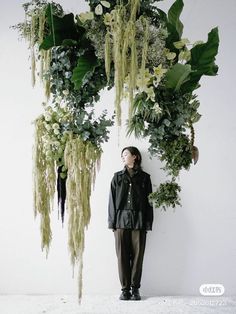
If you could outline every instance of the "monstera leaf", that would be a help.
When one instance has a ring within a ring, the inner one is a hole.
[[[83,83],[83,79],[88,72],[92,72],[94,71],[96,66],[98,65],[97,58],[94,53],[95,52],[86,52],[85,54],[80,57],[79,57],[77,65],[73,72],[72,79],[71,79],[75,86],[75,89],[79,90],[81,87]]]
[[[165,84],[166,88],[169,88],[174,90],[177,91],[181,88],[182,84],[189,80],[190,76],[191,71],[192,73],[191,66],[187,64],[185,65],[177,63],[166,73],[166,82]]]
[[[67,45],[68,43],[72,44],[73,43],[75,44],[81,37],[86,29],[82,28],[84,27],[76,26],[74,20],[74,16],[72,13],[62,16],[64,17],[59,17],[53,14],[52,9],[52,5],[48,4],[46,11],[47,22],[49,27],[49,34],[43,41],[40,46],[40,50],[41,49],[47,50],[54,46]]]

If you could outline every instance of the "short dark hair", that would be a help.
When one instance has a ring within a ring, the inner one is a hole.
[[[124,147],[121,152],[121,157],[122,155],[122,153],[126,150],[127,150],[132,154],[130,155],[135,155],[136,157],[135,161],[134,162],[134,167],[137,168],[141,167],[142,157],[140,152],[137,147],[131,146],[127,146],[129,147]]]

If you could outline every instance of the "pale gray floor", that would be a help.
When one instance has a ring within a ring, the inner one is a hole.
[[[92,296],[84,295],[80,306],[78,303],[76,295],[0,295],[0,314],[80,314],[152,314],[212,314],[236,314],[236,297],[202,297],[158,296],[144,296],[141,301],[122,301],[118,300],[119,295],[103,296]]]

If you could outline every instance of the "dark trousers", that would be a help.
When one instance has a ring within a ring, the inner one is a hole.
[[[145,250],[146,238],[146,230],[117,229],[114,231],[115,239],[115,243],[116,253],[118,260],[119,279],[123,290],[130,289],[130,287],[135,288],[140,288],[143,260]]]

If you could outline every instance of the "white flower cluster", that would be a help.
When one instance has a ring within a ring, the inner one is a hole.
[[[195,46],[203,43],[203,41],[197,41],[193,44],[191,45],[189,40],[186,38],[182,38],[181,40],[173,43],[176,49],[180,50],[180,52],[178,56],[178,62],[180,63],[184,63],[188,62],[191,58],[191,53],[187,46],[190,45],[194,47]]]
[[[95,19],[94,18],[94,13],[90,11],[86,11],[88,12],[80,13],[78,17],[83,24],[87,21]],[[101,0],[99,4],[95,7],[95,14],[98,15],[102,15],[103,13],[103,7],[108,8],[110,8],[110,3],[107,1],[103,1]]]
[[[161,114],[162,110],[159,105],[155,100],[155,90],[158,86],[168,69],[163,68],[162,64],[159,64],[158,67],[154,67],[152,73],[148,70],[150,69],[145,69],[145,73],[139,73],[137,81],[137,91],[135,92],[140,93],[145,92],[147,95],[146,101],[150,99],[154,104],[153,109],[154,110],[156,114]]]
[[[58,160],[63,157],[66,142],[68,138],[70,132],[62,128],[63,124],[70,122],[72,117],[70,112],[67,107],[63,108],[58,106],[54,108],[44,103],[43,105],[45,110],[44,116],[44,120],[43,124],[45,129],[47,130],[47,134],[43,135],[43,143],[47,158]]]

